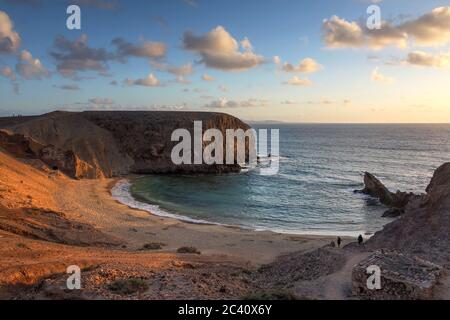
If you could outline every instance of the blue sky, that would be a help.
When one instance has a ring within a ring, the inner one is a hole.
[[[450,122],[450,94],[446,86],[449,80],[450,26],[438,19],[450,18],[450,1],[391,0],[375,1],[381,10],[381,17],[394,29],[395,38],[388,32],[375,38],[364,31],[367,7],[372,4],[370,0],[323,1],[251,0],[242,1],[170,0],[125,1],[89,0],[69,1],[63,0],[0,0],[0,11],[3,15],[0,26],[0,42],[5,28],[5,14],[12,26],[10,32],[4,31],[3,38],[15,32],[20,38],[15,48],[0,47],[0,114],[33,114],[59,109],[76,110],[139,109],[224,111],[249,120],[278,120],[294,122]],[[106,70],[72,67],[70,76],[58,68],[59,63],[75,65],[80,61],[69,60],[59,61],[54,54],[69,54],[54,43],[57,36],[62,36],[70,44],[83,37],[87,47],[97,53],[101,50],[109,57],[97,60]],[[143,56],[129,51],[117,58],[118,48],[111,41],[119,37],[136,50],[148,43],[164,45],[164,53],[155,58],[149,50]],[[81,9],[82,30],[66,29],[66,8],[71,3],[78,3]],[[41,67],[22,69],[16,65],[34,63],[38,59]],[[191,65],[189,71],[183,72],[174,68]],[[239,42],[245,39],[251,44],[251,49]],[[374,40],[382,41],[382,45],[374,45]],[[192,36],[190,41],[185,34],[190,31]],[[202,80],[205,75],[215,81]],[[231,40],[236,42],[238,48],[233,48]],[[295,67],[289,72],[286,64]],[[25,50],[32,58],[23,56]],[[359,28],[364,33],[357,37]]]

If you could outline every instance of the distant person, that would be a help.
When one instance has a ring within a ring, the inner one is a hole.
[[[359,235],[358,240],[358,244],[361,245],[362,245],[364,240],[362,236],[363,235]]]
[[[337,243],[338,247],[340,247],[342,242],[342,240],[339,236],[337,239]]]

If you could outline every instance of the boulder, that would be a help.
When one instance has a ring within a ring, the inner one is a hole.
[[[357,192],[369,195],[378,199],[384,205],[392,209],[385,212],[384,217],[395,217],[401,215],[411,199],[416,196],[412,193],[409,193],[398,191],[395,193],[391,192],[383,183],[372,174],[366,171],[364,177],[364,182],[365,186],[363,190],[357,190]]]
[[[352,294],[362,299],[379,300],[405,300],[428,299],[433,299],[434,290],[440,279],[445,274],[443,267],[411,255],[400,253],[396,251],[378,250],[362,261],[353,268],[352,275]],[[372,266],[376,266],[380,268],[381,289],[368,289],[367,280],[372,274],[368,273],[368,268]]]

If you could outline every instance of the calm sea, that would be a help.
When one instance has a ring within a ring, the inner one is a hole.
[[[272,126],[280,129],[280,172],[273,176],[260,176],[251,171],[234,175],[190,175],[154,175],[142,177],[131,184],[121,182],[113,192],[118,199],[132,206],[142,208],[158,214],[195,222],[205,222],[246,227],[259,230],[272,230],[277,232],[342,235],[371,234],[392,220],[380,217],[386,209],[372,198],[352,192],[363,187],[363,172],[368,171],[376,175],[392,190],[424,192],[434,170],[440,165],[450,160],[450,125],[332,125],[285,124]]]

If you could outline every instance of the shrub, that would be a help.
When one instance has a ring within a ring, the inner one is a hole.
[[[177,250],[177,253],[181,253],[194,254],[201,254],[201,253],[197,248],[193,247],[182,247]]]
[[[110,284],[109,286],[109,290],[122,295],[128,295],[136,293],[146,292],[149,288],[149,287],[145,280],[141,279],[131,278],[133,279],[123,279],[117,280]]]

